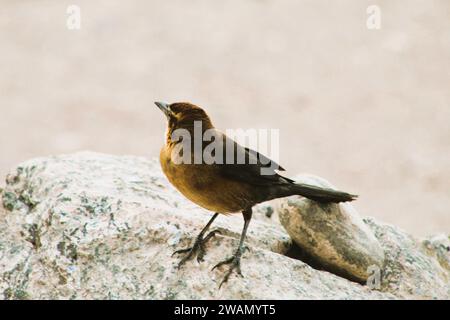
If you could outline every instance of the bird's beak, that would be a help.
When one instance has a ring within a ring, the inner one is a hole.
[[[170,117],[171,113],[169,106],[169,104],[162,102],[155,102],[156,105],[166,116],[168,118]]]

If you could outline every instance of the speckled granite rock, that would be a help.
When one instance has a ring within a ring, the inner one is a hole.
[[[330,204],[321,204],[302,197],[294,196],[277,200],[277,210],[280,221],[296,244],[327,270],[355,281],[366,283],[375,268],[381,270],[384,265],[384,253],[382,248],[370,228],[366,225],[350,203]],[[302,175],[294,179],[299,182],[329,188],[336,188],[325,180],[316,176]]]
[[[223,231],[223,235],[219,235],[208,244],[204,263],[199,264],[194,260],[189,262],[180,270],[176,269],[177,259],[170,257],[174,249],[187,245],[207,221],[211,214],[184,200],[166,181],[161,173],[157,162],[135,157],[120,157],[91,153],[78,154],[30,160],[20,166],[8,177],[5,189],[1,191],[0,218],[0,299],[11,299],[222,299],[386,299],[412,297],[424,298],[449,298],[448,237],[431,238],[421,243],[394,227],[378,223],[371,219],[365,222],[374,232],[386,252],[387,267],[383,272],[381,291],[374,290],[325,271],[316,270],[303,262],[286,256],[291,245],[290,239],[278,222],[266,217],[267,205],[260,207],[250,226],[247,244],[249,248],[242,260],[243,278],[234,276],[219,290],[218,285],[223,275],[220,270],[211,271],[211,267],[233,251],[242,227],[242,219],[239,215],[219,218],[215,226]]]

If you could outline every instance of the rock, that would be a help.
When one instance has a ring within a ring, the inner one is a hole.
[[[325,269],[354,281],[365,283],[372,274],[374,269],[382,270],[384,263],[384,252],[373,233],[354,209],[350,203],[330,204],[321,204],[299,196],[293,196],[277,200],[279,220],[296,244],[314,260],[319,265]],[[321,178],[309,175],[304,175],[296,178],[298,182],[329,188],[335,188],[330,183]]]
[[[204,262],[190,261],[180,270],[176,268],[179,257],[170,257],[173,251],[190,243],[212,214],[193,205],[176,192],[164,178],[156,161],[127,156],[121,157],[84,152],[76,154],[31,160],[21,165],[8,177],[0,198],[0,299],[348,299],[449,298],[448,238],[432,237],[423,242],[413,238],[397,228],[367,218],[364,223],[372,230],[385,251],[386,262],[381,274],[380,290],[350,281],[332,273],[313,268],[290,253],[295,247],[279,222],[265,216],[271,203],[265,204],[250,225],[247,244],[250,250],[245,252],[242,261],[243,278],[233,275],[227,284],[218,289],[224,270],[211,270],[212,266],[232,253],[236,245],[244,222],[240,215],[219,217],[213,227],[222,230],[223,235],[218,235],[208,243]]]
[[[419,240],[415,238],[394,226],[380,223],[371,218],[365,218],[364,221],[372,230],[384,249],[386,262],[382,272],[382,277],[381,290],[389,292],[394,292],[399,296],[414,299],[450,299],[450,270],[449,266],[450,256],[450,237],[432,236],[425,239]]]

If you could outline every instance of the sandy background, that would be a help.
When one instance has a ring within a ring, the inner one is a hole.
[[[325,177],[342,189],[361,194],[355,205],[362,215],[372,215],[419,235],[450,230],[450,1],[391,1],[297,1],[241,0],[219,1],[26,1],[0,0],[0,176],[3,184],[5,174],[19,162],[32,157],[86,150],[118,154],[156,156],[162,143],[165,125],[163,117],[153,104],[155,100],[169,101],[188,100],[205,107],[218,128],[279,128],[281,132],[280,159],[290,176],[304,171]],[[366,29],[366,9],[369,4],[378,4],[382,11],[382,30]],[[68,4],[77,4],[81,7],[82,27],[80,31],[69,31],[66,26]]]

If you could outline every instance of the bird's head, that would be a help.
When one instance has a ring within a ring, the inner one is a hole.
[[[168,135],[170,135],[174,130],[179,129],[185,129],[191,131],[194,129],[194,125],[195,121],[200,121],[202,125],[202,131],[213,128],[213,126],[209,117],[203,109],[193,104],[186,102],[178,102],[170,104],[162,102],[155,102],[156,106],[164,113],[167,119],[168,123]]]

